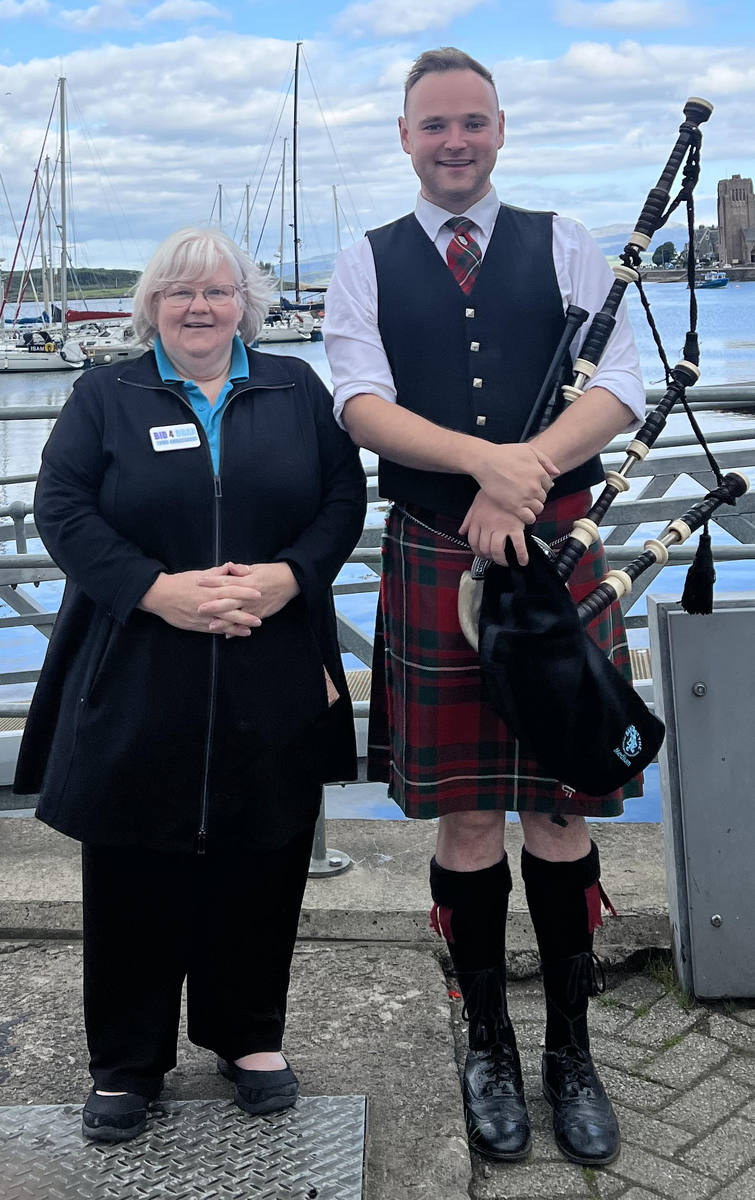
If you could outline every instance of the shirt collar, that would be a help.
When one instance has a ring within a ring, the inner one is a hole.
[[[419,194],[415,210],[415,217],[430,239],[435,242],[441,229],[449,219],[458,216],[464,216],[478,226],[486,238],[490,238],[498,215],[500,204],[495,190],[492,186],[484,197],[471,206],[463,213],[451,213],[432,203]]]
[[[229,375],[230,380],[244,380],[249,378],[249,363],[245,347],[239,336],[235,334],[232,345],[232,354]],[[156,335],[154,345],[154,350],[158,371],[163,382],[187,382],[179,376],[169,359],[163,347],[159,335]]]

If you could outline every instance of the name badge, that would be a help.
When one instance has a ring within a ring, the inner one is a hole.
[[[149,431],[153,449],[158,452],[177,450],[199,447],[201,444],[197,428],[194,423],[162,427],[153,427]]]

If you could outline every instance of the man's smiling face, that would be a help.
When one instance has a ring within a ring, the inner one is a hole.
[[[499,111],[496,93],[492,85],[471,69],[427,73],[411,89],[407,97],[404,117],[399,118],[402,147],[411,156],[413,167],[421,182],[422,195],[436,205],[454,213],[463,212],[489,191],[489,179],[504,139],[504,114]]]

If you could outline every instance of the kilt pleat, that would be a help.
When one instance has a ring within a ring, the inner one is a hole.
[[[620,815],[625,797],[642,795],[642,776],[607,797],[594,797],[574,791],[549,776],[528,758],[487,699],[477,654],[467,643],[458,624],[457,601],[460,575],[472,565],[472,552],[440,535],[458,538],[458,521],[442,515],[394,506],[389,513],[382,543],[382,574],[375,633],[368,744],[368,779],[387,783],[389,794],[410,818],[429,819],[460,811],[500,809],[603,816]],[[533,532],[548,543],[564,536],[590,508],[591,494],[585,491],[547,503]],[[618,602],[588,626],[589,635],[630,680],[631,668],[624,622]],[[597,543],[584,555],[568,586],[577,603],[592,591],[608,570],[602,543]]]

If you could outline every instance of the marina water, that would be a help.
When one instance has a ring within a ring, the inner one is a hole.
[[[698,292],[702,385],[755,383],[755,283],[729,284],[725,289]],[[0,422],[0,476],[35,473],[53,422],[41,421]],[[0,374],[0,405],[59,405],[68,397],[78,372],[59,372],[48,374]],[[683,283],[663,283],[646,288],[671,365],[681,356],[688,316],[688,294]],[[383,784],[327,789],[328,816],[402,817],[396,806],[387,798]],[[47,642],[32,626],[0,631],[0,658],[4,670],[28,670],[40,667]],[[639,346],[644,379],[648,386],[663,384],[663,371],[635,290],[628,293],[630,313]],[[646,797],[628,802],[623,821],[660,821],[660,799],[656,766],[649,768],[646,779]],[[755,564],[750,561],[717,564],[717,592],[755,589]],[[337,596],[337,606],[366,632],[372,633],[377,597],[376,592]],[[323,343],[305,343],[294,346],[266,346],[265,353],[293,354],[308,361],[329,386],[330,378]],[[705,432],[731,430],[734,440],[743,427],[755,428],[755,414],[702,413],[698,416]],[[666,567],[649,588],[652,593],[681,594],[686,567]],[[0,504],[33,499],[33,483],[0,487]],[[63,583],[48,583],[36,589],[37,598],[48,607],[57,608]],[[358,564],[347,564],[339,578],[343,582],[372,577],[372,572]],[[683,476],[666,495],[703,494],[697,484]],[[33,684],[2,688],[4,699],[26,699],[31,695]],[[629,541],[641,545],[647,537],[658,534],[661,524],[641,526]],[[688,433],[685,415],[674,415],[669,422],[667,434]],[[373,505],[367,522],[377,526],[385,518],[382,506]],[[647,630],[630,631],[631,645],[647,645]],[[713,524],[711,533],[718,543],[735,540]],[[645,483],[636,477],[627,498],[636,496]],[[14,553],[14,542],[0,543],[0,553]],[[646,596],[641,596],[632,612],[644,613]],[[353,669],[363,665],[347,654],[346,666]],[[97,300],[97,308],[106,308],[119,301]],[[41,542],[30,541],[29,551],[43,551]],[[12,615],[11,610],[0,602],[0,616]],[[366,463],[375,462],[373,455],[363,454]],[[23,306],[31,316],[37,306]],[[723,442],[715,449],[734,448]]]

